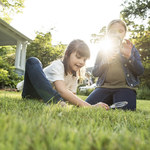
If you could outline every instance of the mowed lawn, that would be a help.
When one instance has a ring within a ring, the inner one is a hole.
[[[74,106],[70,106],[63,108],[57,105],[46,105],[38,101],[34,100],[22,100],[20,92],[12,92],[0,91],[0,150],[66,150],[133,150],[150,150],[150,101],[142,100],[137,100],[137,110],[133,112],[132,111],[114,110],[105,111],[104,109],[96,108],[78,108]],[[86,96],[79,96],[85,100]]]

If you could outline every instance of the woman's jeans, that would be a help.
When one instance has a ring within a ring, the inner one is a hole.
[[[109,105],[110,105],[117,102],[126,101],[129,103],[121,109],[125,109],[132,110],[136,110],[136,91],[133,90],[128,88],[122,88],[114,89],[106,88],[102,88],[98,87],[100,88],[96,88],[89,96],[86,100],[86,102],[87,102],[93,105],[99,102],[103,102]]]
[[[52,103],[57,103],[61,98],[57,91],[53,89],[53,88],[50,82],[46,77],[43,71],[41,62],[37,58],[33,57],[30,57],[26,62],[25,72],[24,81],[24,85],[22,95],[23,98],[44,99],[42,100],[46,103],[49,103],[54,102]]]

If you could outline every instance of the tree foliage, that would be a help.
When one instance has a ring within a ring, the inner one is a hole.
[[[100,30],[98,34],[93,34],[91,35],[92,39],[90,40],[92,43],[96,43],[101,41],[101,39],[102,41],[106,34],[106,26],[103,26]]]
[[[14,14],[21,13],[22,13],[22,11],[24,7],[24,0],[0,0],[3,4],[5,6],[1,7],[0,12],[0,18],[4,20],[9,23],[10,23],[11,19],[12,21],[12,17]]]
[[[36,38],[28,45],[27,50],[27,58],[31,57],[35,57],[40,58],[38,59],[42,62],[43,66],[44,67],[50,64],[50,62],[51,62],[61,57],[62,57],[64,51],[66,47],[66,46],[60,43],[60,44],[53,46],[51,42],[52,42],[52,37],[50,32],[46,33],[46,34],[39,32],[37,32]]]
[[[150,25],[150,1],[148,0],[124,0],[122,4],[123,10],[121,11],[121,15],[123,19],[124,19],[128,26],[129,25],[135,25],[135,20],[138,20],[139,23],[140,20],[144,21],[142,20],[146,20],[149,25]]]

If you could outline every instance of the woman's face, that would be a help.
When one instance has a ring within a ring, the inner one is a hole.
[[[108,32],[108,38],[114,39],[112,38],[117,37],[122,41],[124,39],[126,32],[125,28],[122,24],[118,23],[114,23],[116,24],[113,24],[110,28]]]
[[[76,72],[85,65],[85,63],[87,59],[86,57],[81,57],[77,52],[73,52],[73,54],[72,52],[69,59],[69,63],[70,71],[75,71]]]

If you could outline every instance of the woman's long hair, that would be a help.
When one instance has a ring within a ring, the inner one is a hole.
[[[68,46],[66,50],[64,55],[63,62],[65,70],[65,74],[67,75],[70,70],[68,69],[70,69],[69,66],[69,61],[70,55],[74,52],[75,52],[82,57],[90,58],[90,51],[88,45],[83,41],[79,39],[75,39],[77,40],[73,40]],[[73,76],[76,76],[76,72],[74,71],[72,71]]]

